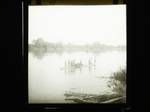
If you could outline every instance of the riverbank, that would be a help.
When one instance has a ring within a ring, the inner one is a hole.
[[[76,103],[125,103],[125,100],[126,98],[116,94],[112,94],[106,95],[107,94],[101,95],[89,94],[77,93],[69,92],[71,93],[66,93],[64,94],[66,98],[65,100],[70,100],[75,102]]]

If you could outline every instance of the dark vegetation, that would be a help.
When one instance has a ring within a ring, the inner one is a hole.
[[[75,102],[76,103],[125,103],[126,101],[126,71],[127,70],[123,69],[119,71],[114,73],[113,74],[110,78],[110,81],[108,83],[108,87],[112,89],[112,94],[104,94],[102,95],[88,94],[77,93],[71,92],[63,94],[66,96],[66,100],[70,100]]]
[[[109,86],[112,90],[112,91],[121,96],[126,97],[126,70],[124,69],[119,70],[121,71],[116,72],[110,77],[110,81],[108,83],[108,88]]]

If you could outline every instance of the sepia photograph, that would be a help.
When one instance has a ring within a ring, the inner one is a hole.
[[[119,104],[126,103],[127,83],[126,85],[127,67],[127,49],[126,51],[127,45],[126,14],[126,7],[125,3],[120,5],[53,5],[29,5],[28,8],[28,103],[31,104],[51,104],[55,103],[60,104],[79,104],[83,103],[104,104]]]

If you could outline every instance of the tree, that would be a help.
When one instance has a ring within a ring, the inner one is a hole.
[[[37,38],[39,39],[33,40],[33,44],[37,47],[39,47],[43,46],[45,42],[42,38]]]

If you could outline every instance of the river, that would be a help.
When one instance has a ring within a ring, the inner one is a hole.
[[[107,86],[109,78],[113,73],[121,69],[126,67],[126,52],[124,51],[106,51],[108,52],[96,53],[79,52],[65,53],[47,53],[43,56],[39,57],[35,55],[31,52],[29,52],[28,57],[29,58],[28,65],[28,76],[29,98],[29,103],[68,103],[65,99],[64,93],[72,91],[71,92],[90,94],[110,94],[112,93],[111,89]]]

